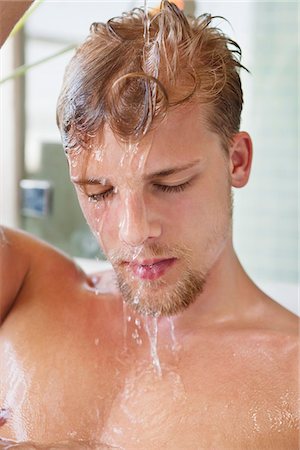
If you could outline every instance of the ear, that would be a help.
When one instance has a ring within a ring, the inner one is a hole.
[[[246,185],[248,181],[250,173],[252,160],[252,142],[250,137],[247,132],[238,132],[234,137],[232,141],[229,149],[230,165],[230,170],[231,182],[232,186],[238,188],[242,187]]]

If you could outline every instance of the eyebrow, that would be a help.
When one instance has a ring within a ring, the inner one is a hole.
[[[173,167],[162,170],[146,175],[144,178],[147,181],[154,178],[160,178],[172,175],[188,169],[193,167],[200,163],[203,160],[199,159],[191,162],[185,165]],[[106,177],[96,177],[81,179],[76,178],[78,177],[72,177],[71,180],[74,183],[80,185],[97,185],[99,184],[104,185],[111,184],[109,179]]]

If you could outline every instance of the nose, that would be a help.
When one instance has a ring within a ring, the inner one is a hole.
[[[150,218],[150,207],[146,208],[145,201],[141,193],[131,193],[126,195],[123,201],[122,209],[119,226],[119,238],[122,242],[134,247],[141,245],[149,238],[156,238],[160,236],[161,232],[161,226],[158,220],[154,220]]]

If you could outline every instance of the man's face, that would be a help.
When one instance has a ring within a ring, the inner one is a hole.
[[[100,146],[95,144],[89,149],[70,156],[70,174],[75,185],[81,207],[89,225],[107,257],[113,264],[124,300],[142,314],[161,315],[173,315],[183,310],[198,297],[205,287],[205,281],[225,247],[231,235],[231,189],[228,170],[229,164],[219,137],[208,129],[204,112],[200,112],[200,107],[182,106],[168,114],[162,122],[135,146],[117,140],[111,130],[106,127]]]

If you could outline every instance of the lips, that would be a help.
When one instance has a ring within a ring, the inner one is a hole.
[[[153,280],[157,279],[163,275],[175,262],[177,258],[171,258],[167,259],[159,259],[145,260],[138,263],[130,263],[129,266],[137,277],[141,279],[148,280]]]

